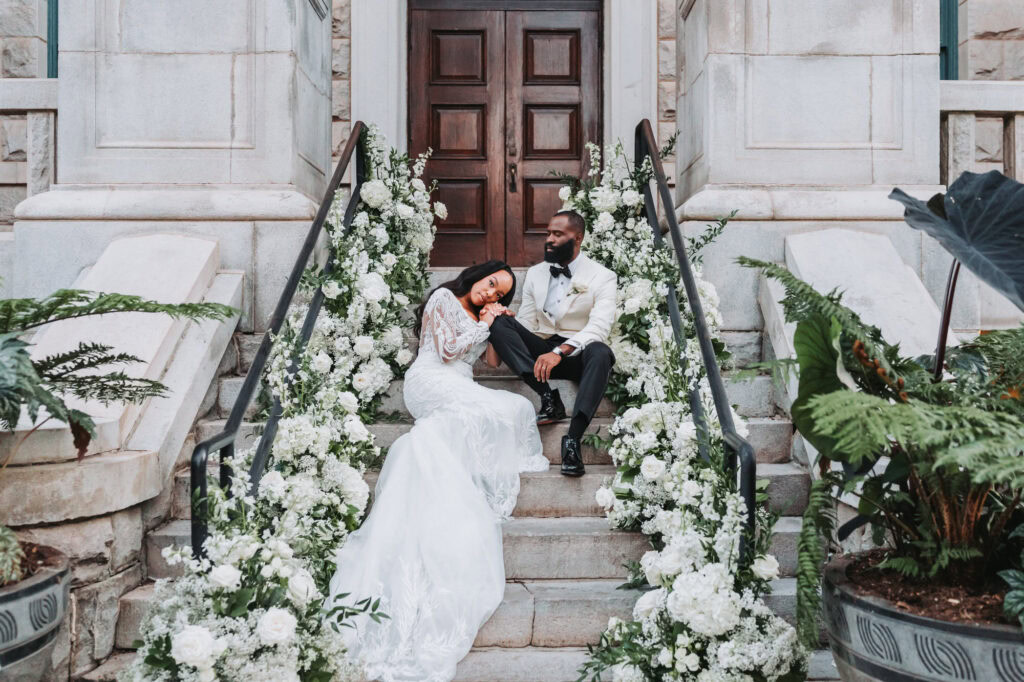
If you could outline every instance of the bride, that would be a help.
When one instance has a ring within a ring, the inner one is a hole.
[[[436,288],[418,311],[419,355],[404,377],[404,401],[416,424],[392,445],[377,482],[373,504],[367,519],[336,554],[337,569],[331,581],[326,610],[350,599],[381,598],[380,609],[389,616],[377,623],[363,614],[354,620],[355,629],[344,629],[350,653],[365,666],[368,680],[448,682],[455,676],[456,665],[470,649],[478,631],[502,601],[505,585],[501,523],[512,515],[520,487],[519,472],[547,470],[533,408],[529,399],[512,393],[485,388],[472,380],[472,364],[486,351],[486,362],[495,367],[500,361],[488,342],[491,322],[506,313],[517,283],[509,265],[494,260],[465,269],[457,278]]]

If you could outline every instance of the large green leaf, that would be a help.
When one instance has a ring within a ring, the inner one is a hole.
[[[792,420],[798,431],[824,456],[830,459],[840,459],[835,451],[836,440],[818,433],[808,402],[816,396],[831,393],[845,388],[837,368],[841,367],[839,348],[840,324],[817,313],[798,323],[793,340],[799,366],[799,379],[798,396],[791,407]]]
[[[946,195],[936,195],[928,203],[911,197],[897,187],[889,196],[905,206],[905,220],[910,226],[923,231],[936,239],[965,267],[1008,298],[1020,309],[1024,311],[1024,185],[996,171],[983,174],[966,172],[950,186]]]

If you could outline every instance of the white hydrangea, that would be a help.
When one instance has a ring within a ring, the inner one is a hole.
[[[391,197],[391,193],[384,182],[378,179],[373,179],[363,183],[360,189],[360,199],[366,204],[372,208],[381,208]]]
[[[376,303],[388,300],[391,292],[387,283],[379,273],[374,272],[370,272],[360,276],[357,282],[357,287],[360,294],[372,303]]]

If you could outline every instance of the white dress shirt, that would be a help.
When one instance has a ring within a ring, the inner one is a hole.
[[[571,280],[563,275],[551,277],[544,306],[544,311],[553,320],[558,321],[565,313],[564,304],[571,286]],[[575,276],[580,258],[577,256],[567,266],[571,274]],[[580,350],[578,343],[566,341],[566,343],[575,347],[569,355],[576,355]]]

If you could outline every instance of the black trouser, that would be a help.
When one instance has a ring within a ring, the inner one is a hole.
[[[573,423],[570,434],[578,438],[590,423],[604,394],[615,359],[611,349],[604,343],[594,342],[589,344],[579,353],[570,357],[566,355],[550,374],[552,379],[565,379],[579,383],[579,389],[573,410]],[[496,318],[491,326],[490,341],[505,364],[524,379],[539,395],[551,389],[547,384],[536,381],[533,372],[536,359],[541,355],[564,343],[566,338],[556,335],[545,339],[529,331],[515,317],[502,315]]]

